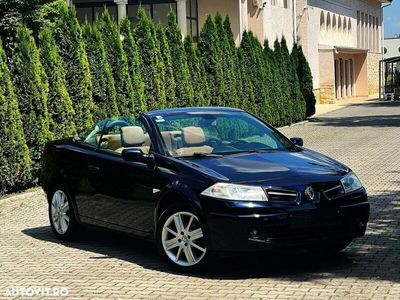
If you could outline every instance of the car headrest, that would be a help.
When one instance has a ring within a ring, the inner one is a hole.
[[[142,146],[145,142],[145,136],[144,132],[142,128],[138,126],[129,126],[125,127],[121,127],[121,143],[123,147],[138,147]]]
[[[186,127],[182,129],[183,141],[184,139],[185,144],[190,145],[199,145],[204,144],[205,140],[205,135],[203,130],[199,127]]]

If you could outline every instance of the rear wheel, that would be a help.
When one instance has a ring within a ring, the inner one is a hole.
[[[49,218],[52,230],[54,234],[58,239],[63,240],[68,240],[76,238],[82,231],[83,227],[78,224],[75,217],[75,213],[68,193],[67,194],[66,188],[61,185],[55,187],[49,195]]]
[[[157,228],[157,245],[162,256],[166,259],[169,264],[178,269],[183,270],[190,270],[197,269],[204,266],[208,260],[209,254],[206,246],[206,242],[202,225],[195,213],[190,209],[184,206],[179,205],[169,208],[163,212],[159,220]]]

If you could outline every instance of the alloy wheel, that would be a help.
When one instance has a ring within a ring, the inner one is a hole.
[[[51,215],[52,221],[54,228],[58,234],[62,235],[66,233],[68,229],[70,221],[69,208],[68,200],[66,195],[63,191],[59,190],[54,193],[52,198],[51,207]]]
[[[187,267],[196,265],[203,259],[206,253],[205,241],[200,223],[198,219],[194,214],[187,212],[177,212],[169,217],[164,224],[162,231],[162,244],[165,252],[171,261],[180,266]]]

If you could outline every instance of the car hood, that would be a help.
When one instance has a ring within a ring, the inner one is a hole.
[[[308,181],[318,181],[331,180],[337,177],[341,177],[350,171],[345,165],[344,165],[326,156],[307,149],[302,149],[301,151],[295,152],[277,152],[251,153],[239,154],[221,157],[191,159],[185,160],[199,171],[213,177],[218,180],[240,183],[264,182],[268,181],[285,180],[291,178],[298,183],[303,180]]]

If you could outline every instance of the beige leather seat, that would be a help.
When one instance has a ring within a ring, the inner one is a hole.
[[[121,148],[121,135],[119,134],[109,134],[107,135],[103,135],[102,138],[102,143],[106,143],[106,149],[112,150],[114,151],[117,149]],[[100,137],[100,136],[99,136],[95,138],[98,145]]]
[[[205,142],[205,135],[203,130],[199,127],[186,127],[182,129],[182,137],[185,145],[186,146],[176,150],[176,154],[183,156],[190,156],[196,153],[211,153],[213,150],[213,148],[209,146],[204,144]]]
[[[181,131],[162,131],[161,134],[164,141],[167,149],[171,154],[175,154],[178,147],[177,138],[177,137],[181,137]]]
[[[125,127],[122,127],[121,130],[121,146],[123,146],[115,151],[120,153],[125,149],[129,148],[138,149],[145,153],[149,153],[150,147],[150,140],[148,137],[147,141],[148,145],[144,145],[146,144],[146,136],[142,128],[138,126],[129,126]]]

